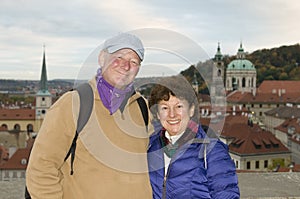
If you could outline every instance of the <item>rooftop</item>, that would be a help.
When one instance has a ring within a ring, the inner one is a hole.
[[[35,118],[35,109],[0,109],[0,120],[34,120]]]

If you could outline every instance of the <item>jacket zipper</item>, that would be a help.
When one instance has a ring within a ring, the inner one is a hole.
[[[167,173],[164,177],[163,186],[163,190],[162,199],[166,199],[166,186],[167,180],[169,173],[171,162],[170,160],[170,163],[168,167]]]
[[[166,181],[167,177],[165,176],[164,175],[163,189],[162,199],[165,199],[166,197]]]

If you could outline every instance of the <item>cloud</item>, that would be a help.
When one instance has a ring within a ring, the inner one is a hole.
[[[1,0],[0,13],[0,78],[39,79],[40,73],[43,45],[46,44],[46,50],[49,79],[58,78],[74,78],[91,52],[100,45],[107,38],[119,32],[136,30],[147,28],[166,29],[180,34],[196,43],[191,45],[181,40],[168,44],[168,40],[174,41],[174,38],[168,38],[157,36],[152,38],[146,37],[147,41],[151,41],[151,46],[165,48],[165,50],[178,51],[186,57],[191,57],[201,59],[193,49],[197,45],[201,47],[208,57],[213,57],[220,41],[222,53],[232,55],[236,53],[240,43],[242,40],[245,51],[249,52],[263,48],[270,48],[299,43],[300,27],[297,22],[300,18],[300,5],[297,0],[263,0],[242,1],[236,0],[213,0],[209,1],[199,0],[184,1],[158,0],[147,1],[129,0],[118,1],[114,0],[107,2],[96,0],[72,0],[56,1],[34,0]],[[184,63],[175,58],[173,60],[170,55],[158,56],[152,50],[147,59],[147,64],[168,65],[178,70],[184,67]],[[151,75],[150,70],[144,73]],[[163,47],[167,44],[171,47]]]

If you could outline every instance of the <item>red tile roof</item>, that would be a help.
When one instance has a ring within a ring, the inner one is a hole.
[[[0,109],[0,120],[34,120],[35,118],[35,109]]]
[[[296,93],[287,93],[283,94],[280,96],[276,94],[269,93],[265,93],[257,92],[255,96],[250,93],[244,93],[240,91],[235,91],[233,92],[227,96],[227,100],[228,102],[243,103],[298,103],[299,105],[300,101],[300,92]]]
[[[255,123],[252,127],[246,124],[239,123],[233,123],[225,126],[223,133],[222,131],[222,136],[234,137],[235,139],[229,146],[230,151],[237,154],[242,155],[264,154],[277,153],[289,153],[289,150],[270,132],[262,129]],[[236,120],[240,120],[238,117]]]
[[[239,154],[240,156],[247,155],[274,154],[279,153],[291,153],[271,132],[261,129],[257,124],[253,124],[253,126],[248,126],[248,117],[241,115],[230,115],[226,116],[223,128],[220,136],[225,138],[230,139],[234,138],[231,144],[229,144],[229,149],[231,153]],[[209,119],[201,119],[201,124],[209,124]],[[219,128],[218,124],[214,124],[210,123],[210,127],[214,129]]]
[[[26,169],[28,161],[30,150],[29,150],[26,148],[22,149],[18,149],[13,155],[5,164],[1,165],[0,164],[0,169]],[[22,160],[24,159],[25,160],[24,164],[22,164]]]
[[[271,110],[265,112],[266,115],[281,118],[287,118],[285,119],[292,118],[300,118],[300,108],[293,106],[294,107],[283,106],[285,107],[281,107],[275,108]]]
[[[278,91],[281,90],[280,92],[282,92],[282,89],[286,90],[283,92],[287,93],[291,93],[295,92],[296,93],[300,93],[300,81],[281,80],[264,80],[258,88],[257,92],[270,93],[274,92],[275,90],[278,95]]]
[[[300,134],[300,119],[298,118],[290,118],[286,120],[283,123],[273,129],[275,129],[285,133],[289,133],[288,132],[289,127],[294,127],[295,129],[294,128],[294,133],[296,133]]]
[[[4,164],[8,159],[9,158],[9,154],[8,151],[4,146],[0,145],[0,165]]]
[[[27,167],[29,157],[33,142],[34,142],[34,138],[33,140],[32,138],[28,140],[28,144],[26,148],[18,149],[6,163],[2,165],[0,165],[0,169],[12,169],[10,170],[24,169],[24,171]]]
[[[227,101],[230,102],[236,102],[243,103],[247,102],[252,103],[250,102],[257,103],[300,103],[300,81],[276,81],[266,80],[262,82],[262,83],[257,89],[256,95],[255,96],[250,93],[238,91],[231,92],[231,93],[227,95]]]
[[[288,119],[283,122],[283,123],[278,126],[273,129],[275,129],[282,132],[287,134],[289,133],[289,129],[290,127],[294,127],[293,132],[290,132],[290,136],[289,138],[292,142],[297,143],[300,145],[300,119],[298,118],[294,118],[292,119]]]

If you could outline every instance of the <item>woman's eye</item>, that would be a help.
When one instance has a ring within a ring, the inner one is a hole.
[[[183,105],[178,105],[177,108],[183,108]]]
[[[161,110],[167,110],[169,108],[165,107],[161,107]]]

